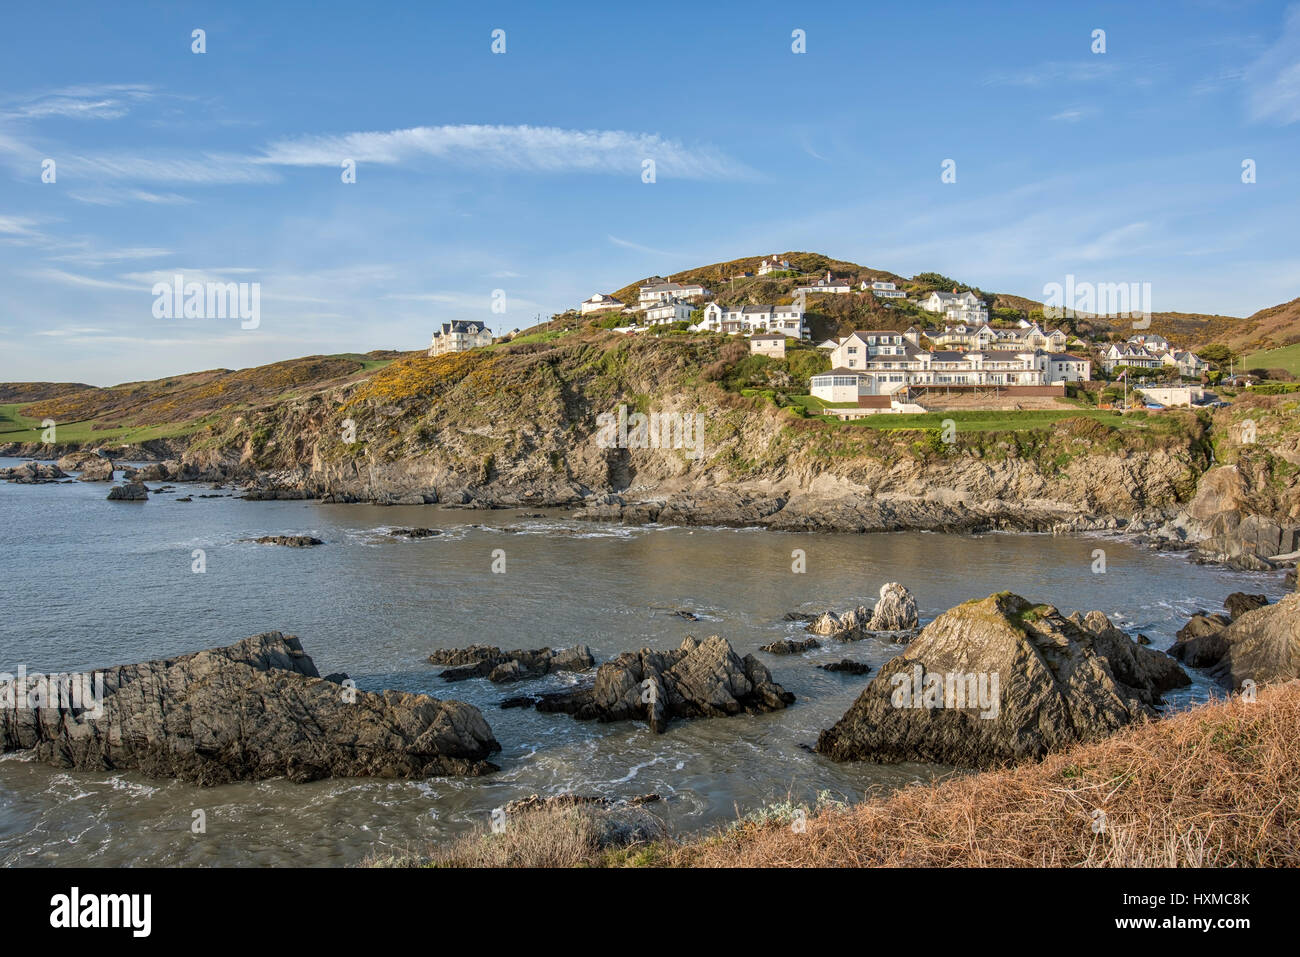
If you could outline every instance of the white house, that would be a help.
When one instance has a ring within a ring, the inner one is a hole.
[[[829,270],[824,277],[809,283],[795,287],[795,292],[841,294],[851,292],[852,288],[850,281],[846,279],[833,279]]]
[[[905,298],[906,293],[896,288],[896,284],[891,281],[875,281],[861,280],[860,289],[871,293],[878,298],[892,299],[897,298]]]
[[[625,306],[621,301],[611,296],[597,293],[580,304],[580,314],[586,314],[609,310],[621,309]]]
[[[450,352],[466,351],[473,348],[492,344],[493,338],[490,329],[480,323],[464,320],[454,320],[449,322],[443,322],[434,333],[427,355],[434,356]]]
[[[757,332],[772,332],[796,338],[805,338],[804,311],[797,305],[755,305],[739,307],[723,307],[713,301],[704,307],[702,319],[691,330],[735,334],[749,334]]]
[[[758,276],[763,276],[775,271],[789,271],[791,268],[788,261],[779,258],[774,255],[768,259],[764,259],[758,267],[757,272]]]
[[[695,308],[691,303],[681,299],[664,299],[650,306],[645,310],[646,325],[657,325],[683,321],[689,322],[691,315]]]
[[[918,301],[921,308],[931,312],[944,314],[947,320],[967,324],[978,324],[987,322],[989,317],[988,308],[979,298],[969,291],[961,293],[946,293],[935,291]]]
[[[777,358],[785,358],[787,337],[781,334],[761,333],[750,337],[750,347],[751,353],[765,355]]]
[[[1040,349],[1033,353],[1034,365],[1044,373],[1044,383],[1050,385],[1065,382],[1086,382],[1091,380],[1091,360],[1086,358],[1064,353],[1052,353]]]
[[[861,392],[861,373],[851,369],[834,368],[831,372],[812,376],[810,380],[810,391],[813,396],[825,402],[838,403],[857,402]]]
[[[1162,368],[1165,364],[1160,356],[1146,350],[1143,346],[1126,343],[1121,344],[1112,344],[1102,355],[1102,366],[1108,374],[1113,372],[1116,368],[1124,366],[1142,369],[1154,370]]]
[[[1188,378],[1199,378],[1208,371],[1209,364],[1191,352],[1179,350],[1168,350],[1161,357],[1163,365],[1177,367],[1181,375]]]
[[[705,297],[709,294],[707,289],[698,283],[680,283],[668,281],[656,281],[640,287],[639,294],[639,305],[643,308],[651,304],[667,299],[692,299]]]

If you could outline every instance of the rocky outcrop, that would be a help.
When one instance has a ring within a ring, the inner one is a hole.
[[[1243,614],[1269,604],[1267,596],[1262,594],[1248,594],[1240,592],[1234,592],[1225,599],[1224,606],[1229,615],[1230,619],[1234,621]]]
[[[624,653],[600,666],[592,686],[543,696],[536,706],[539,711],[567,713],[580,720],[620,721],[644,719],[655,732],[664,732],[673,718],[725,717],[744,713],[755,714],[781,709],[793,702],[794,696],[772,681],[771,674],[752,654],[740,659],[727,640],[715,635],[701,641],[688,635],[676,650],[660,653],[649,649]]]
[[[918,608],[915,599],[906,587],[898,583],[887,583],[881,587],[879,599],[873,610],[869,630],[887,632],[898,632],[914,630],[919,626]]]
[[[1275,604],[1268,605],[1265,596],[1234,593],[1224,603],[1233,615],[1196,613],[1179,632],[1170,654],[1192,667],[1209,669],[1210,676],[1226,687],[1237,690],[1248,680],[1257,684],[1300,677],[1300,594],[1288,595]]]
[[[1177,632],[1175,644],[1169,650],[1170,655],[1191,667],[1200,669],[1216,667],[1222,663],[1229,650],[1228,627],[1242,615],[1268,604],[1267,597],[1236,592],[1229,595],[1223,604],[1228,614],[1199,611]]]
[[[863,605],[840,614],[828,611],[817,617],[806,626],[806,631],[816,635],[833,638],[843,641],[856,640],[862,638],[871,619],[871,612]]]
[[[119,501],[142,502],[148,500],[148,490],[143,484],[135,482],[129,482],[123,485],[114,487],[109,491],[107,499],[111,501]]]
[[[85,482],[113,481],[114,466],[112,460],[93,451],[86,450],[70,453],[59,458],[55,464],[59,469],[79,472],[78,480]]]
[[[440,673],[439,677],[451,682],[484,677],[496,683],[507,683],[542,677],[553,672],[582,672],[594,667],[596,661],[587,646],[582,643],[567,649],[503,650],[494,646],[474,645],[461,649],[449,649],[436,651],[427,658],[430,663],[452,666]]]
[[[311,547],[324,544],[323,540],[312,536],[300,535],[272,535],[263,536],[250,540],[258,544],[266,544],[297,548]]]
[[[1290,512],[1285,512],[1277,502],[1270,502],[1262,489],[1267,483],[1254,473],[1253,462],[1211,468],[1201,477],[1196,494],[1189,507],[1189,515],[1201,524],[1204,533],[1196,548],[1201,560],[1219,563],[1246,570],[1260,571],[1274,569],[1276,556],[1293,553],[1300,548],[1300,524],[1296,520],[1295,498],[1292,494]]]
[[[809,638],[801,640],[786,638],[761,646],[761,651],[776,655],[787,655],[796,654],[821,647],[821,643],[815,638]]]
[[[1018,595],[1003,593],[952,608],[927,626],[902,654],[888,662],[838,723],[820,735],[816,750],[836,760],[864,760],[886,763],[909,761],[933,762],[963,767],[981,767],[1041,757],[1047,752],[1072,743],[1098,739],[1134,721],[1154,716],[1162,691],[1189,681],[1179,667],[1162,654],[1136,644],[1098,613],[1067,618],[1051,605],[1033,605]]]
[[[88,461],[83,465],[77,478],[82,482],[111,482],[114,477],[115,465],[110,459],[96,457],[94,461]]]
[[[438,529],[419,527],[415,528],[399,528],[393,529],[388,533],[394,537],[401,537],[411,539],[419,539],[439,536],[443,532]]]
[[[48,465],[33,461],[17,466],[0,470],[0,479],[17,484],[42,484],[61,481],[69,476],[56,465]]]
[[[1226,687],[1239,691],[1247,680],[1259,684],[1300,678],[1300,594],[1290,594],[1275,604],[1245,612],[1221,633],[1228,649],[1222,660],[1211,672],[1212,676]]]
[[[43,703],[9,684],[0,686],[0,746],[6,751],[29,749],[41,760],[57,767],[96,771],[135,770],[155,778],[176,778],[203,785],[281,777],[303,782],[333,776],[425,777],[432,775],[479,775],[497,769],[485,759],[500,748],[479,711],[468,704],[394,691],[370,693],[323,680],[297,638],[270,631],[230,645],[166,659],[104,669],[77,686],[103,690],[98,708],[83,697],[49,696]]]

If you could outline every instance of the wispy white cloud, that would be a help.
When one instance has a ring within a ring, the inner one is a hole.
[[[989,75],[983,81],[985,85],[1038,87],[1056,83],[1069,83],[1101,80],[1116,75],[1119,66],[1100,55],[1095,55],[1092,59],[1072,62],[1047,62],[1017,70],[996,72]]]
[[[1049,121],[1057,122],[1076,123],[1088,117],[1096,114],[1097,110],[1093,107],[1081,106],[1069,108],[1048,117]]]
[[[662,250],[643,245],[611,235],[607,235],[608,241],[614,245],[639,252],[657,256],[677,258],[682,258],[680,253]]]
[[[9,97],[0,102],[0,119],[14,119],[25,120],[51,118],[96,119],[100,120],[120,118],[128,113],[134,104],[154,97],[153,87],[140,84],[102,84],[70,87],[48,92]]]
[[[1246,70],[1244,81],[1247,88],[1247,107],[1250,118],[1256,121],[1271,120],[1283,125],[1300,121],[1300,3],[1287,8],[1280,37]]]
[[[613,130],[575,130],[524,125],[446,125],[408,128],[387,132],[357,132],[335,135],[316,135],[278,140],[265,149],[258,162],[271,165],[304,166],[339,166],[345,159],[355,160],[358,164],[407,165],[433,159],[477,166],[540,172],[589,172],[613,174],[641,174],[643,160],[654,159],[657,176],[710,180],[755,178],[754,170],[708,146],[692,147],[653,134]]]

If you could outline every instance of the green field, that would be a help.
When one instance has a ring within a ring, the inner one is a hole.
[[[1285,347],[1261,352],[1246,356],[1241,361],[1240,369],[1271,368],[1279,368],[1284,369],[1294,375],[1300,376],[1300,343]]]
[[[217,417],[211,416],[181,423],[144,426],[97,427],[97,419],[57,424],[55,437],[58,444],[117,443],[137,443],[163,438],[170,438],[187,435],[200,430]],[[28,403],[0,404],[0,443],[16,443],[42,442],[40,420],[21,415],[18,410]]]

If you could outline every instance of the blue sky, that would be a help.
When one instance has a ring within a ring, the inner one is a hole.
[[[787,249],[813,250],[906,275],[932,269],[986,289],[1039,297],[1050,281],[1151,282],[1153,309],[1243,314],[1300,296],[1300,3],[945,4],[454,4],[122,3],[10,4],[0,40],[0,379],[116,382],[215,367],[239,368],[298,355],[425,346],[436,322],[472,317],[502,332],[650,274]],[[233,319],[155,319],[152,283],[179,273],[189,281],[259,282],[262,314],[255,330]],[[341,182],[342,160],[356,160],[356,183]],[[192,53],[192,30],[206,31],[206,53]],[[793,30],[806,31],[806,53],[792,53]],[[956,161],[956,182],[940,182],[944,160]],[[505,54],[491,52],[494,29],[505,30]],[[655,183],[642,182],[643,159],[655,159]],[[1256,183],[1242,183],[1244,160],[1255,160]],[[43,160],[55,160],[55,183],[42,182]],[[496,289],[505,292],[505,314],[490,311]],[[1092,53],[1096,29],[1105,30],[1106,52]]]

